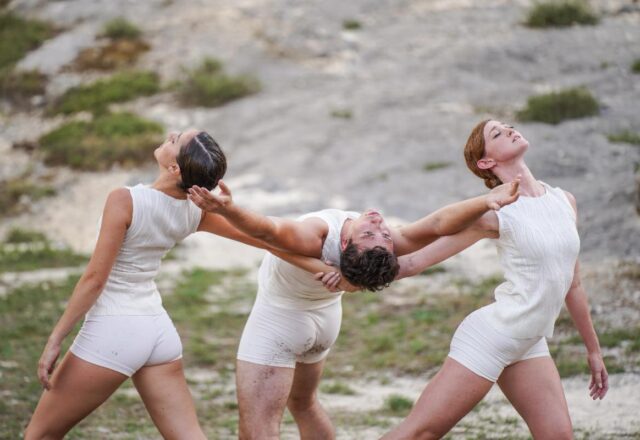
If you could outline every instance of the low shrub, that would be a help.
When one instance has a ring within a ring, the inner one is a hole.
[[[352,19],[348,19],[343,21],[343,29],[348,30],[358,30],[362,28],[362,24],[358,20]]]
[[[45,163],[52,165],[65,165],[76,169],[91,170],[105,170],[117,163],[127,166],[139,164],[151,159],[152,151],[162,142],[163,127],[158,123],[146,120],[130,113],[105,114],[94,118],[91,122],[81,121],[70,122],[41,137],[38,142],[45,157]]]
[[[123,39],[135,40],[140,38],[143,32],[135,25],[122,17],[118,17],[109,21],[105,24],[102,36],[112,39],[112,40]]]
[[[30,203],[56,194],[55,189],[46,183],[38,181],[31,176],[29,171],[20,176],[2,181],[0,181],[0,206],[2,206],[1,215],[13,215],[18,214],[26,210]]]
[[[70,89],[60,97],[51,110],[52,114],[69,114],[81,111],[90,111],[94,113],[101,113],[106,111],[109,104],[128,101],[141,96],[147,96],[157,93],[160,89],[158,76],[151,72],[123,72],[91,84],[78,86]]]
[[[534,96],[528,99],[526,107],[517,113],[517,118],[522,121],[535,121],[553,124],[557,124],[565,120],[591,116],[599,114],[599,105],[597,101],[587,89],[579,87],[556,92]]]
[[[640,74],[640,59],[636,59],[633,63],[631,69],[633,73]]]
[[[222,65],[220,61],[213,59],[205,59],[200,66],[190,71],[186,71],[186,78],[178,87],[179,94],[181,102],[185,105],[194,105],[208,107],[215,107],[223,105],[229,102],[258,92],[261,88],[259,81],[255,78],[247,75],[231,76],[224,73]]]
[[[0,74],[0,96],[5,99],[16,105],[24,107],[29,106],[31,97],[38,95],[44,95],[46,90],[47,76],[36,70],[29,71],[6,71],[5,74]]]
[[[619,143],[626,143],[634,145],[640,145],[640,133],[634,132],[627,130],[613,134],[609,134],[607,137],[610,142]]]
[[[24,19],[8,12],[0,12],[0,70],[10,68],[30,51],[41,45],[44,41],[52,36],[55,32],[52,26],[45,22],[34,20]]]
[[[525,24],[530,27],[535,28],[562,27],[570,26],[575,24],[588,25],[592,25],[597,24],[599,20],[597,16],[586,1],[580,0],[558,0],[537,3],[529,10]]]

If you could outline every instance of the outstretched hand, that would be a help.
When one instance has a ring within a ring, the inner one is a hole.
[[[594,400],[598,399],[602,400],[605,396],[609,388],[608,381],[608,374],[602,357],[600,353],[588,354],[588,362],[591,373],[591,379],[589,387],[590,393],[590,397]]]
[[[230,189],[226,185],[221,179],[218,183],[220,190],[219,195],[205,189],[195,185],[188,189],[188,196],[191,201],[204,211],[208,212],[221,214],[233,203]]]
[[[518,191],[520,182],[520,175],[518,175],[514,181],[502,184],[492,189],[487,196],[487,205],[490,209],[498,211],[503,206],[513,203],[518,199],[519,195]]]
[[[37,372],[38,378],[44,388],[50,391],[51,387],[51,384],[49,380],[49,376],[53,371],[61,350],[60,344],[48,342],[43,351],[38,363],[38,368]]]

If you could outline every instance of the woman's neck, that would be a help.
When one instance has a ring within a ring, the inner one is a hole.
[[[161,173],[151,186],[153,188],[164,193],[169,196],[178,199],[187,199],[187,194],[178,187],[175,179],[169,177]]]
[[[531,197],[537,197],[543,195],[545,191],[544,187],[540,183],[533,175],[523,160],[508,164],[499,164],[491,170],[503,182],[510,182],[516,179],[519,175],[520,177],[519,193],[524,196]]]

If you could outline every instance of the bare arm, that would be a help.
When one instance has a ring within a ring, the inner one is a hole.
[[[453,235],[439,238],[434,242],[413,253],[399,257],[398,260],[400,267],[396,280],[416,275],[420,273],[427,268],[439,263],[458,253],[467,248],[481,239],[492,235],[478,226],[472,226],[463,231]]]
[[[581,282],[579,262],[576,262],[572,284],[565,298],[565,303],[572,319],[584,343],[587,350],[587,358],[592,377],[589,388],[591,397],[595,400],[604,398],[608,390],[608,374],[603,359],[597,334],[593,325],[590,314],[590,309],[587,296]],[[576,213],[577,217],[577,207],[575,199],[572,194],[565,192]]]
[[[59,355],[62,342],[76,324],[93,305],[103,289],[120,248],[131,221],[132,211],[132,201],[130,193],[127,189],[122,188],[114,191],[110,194],[106,202],[103,214],[101,228],[95,249],[85,271],[76,285],[63,314],[52,331],[38,364],[38,376],[40,381],[46,389],[50,389],[49,375],[53,370],[57,359]]]
[[[320,219],[312,218],[300,221],[265,216],[240,207],[234,204],[228,187],[220,180],[219,185],[221,191],[220,194],[214,194],[206,189],[195,186],[190,189],[190,199],[198,206],[206,212],[222,216],[234,227],[241,232],[270,246],[289,252],[312,257],[320,257],[324,238],[328,232],[328,226]]]
[[[519,179],[514,180],[516,181],[498,186],[485,195],[448,205],[415,222],[392,231],[392,237],[394,241],[394,248],[397,255],[404,255],[422,248],[442,236],[455,234],[468,227],[490,210],[499,210],[501,206],[515,202],[518,197]]]

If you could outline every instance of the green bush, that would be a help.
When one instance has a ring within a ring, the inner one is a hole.
[[[48,241],[46,237],[43,233],[36,231],[28,230],[17,227],[11,229],[7,234],[5,238],[5,243],[13,244],[22,243],[26,243],[43,242]]]
[[[45,235],[39,232],[15,228],[10,231],[7,236],[4,243],[0,245],[0,272],[37,270],[43,268],[49,268],[77,266],[86,262],[88,258],[83,255],[77,254],[67,248],[54,245]]]
[[[614,134],[607,135],[609,142],[620,143],[628,143],[634,145],[640,145],[640,134],[627,130]]]
[[[76,169],[93,170],[104,170],[116,163],[127,165],[139,164],[149,160],[153,151],[162,140],[163,127],[159,123],[148,121],[130,113],[118,113],[98,116],[92,122],[78,121],[70,122],[39,138],[39,144],[45,156],[45,163],[52,165],[66,165]]]
[[[147,96],[157,93],[160,89],[159,80],[156,74],[151,72],[124,72],[88,85],[83,85],[70,89],[62,95],[50,112],[54,114],[62,113],[69,114],[81,111],[90,111],[96,114],[105,112],[109,104],[128,101],[141,96]]]
[[[592,10],[587,2],[582,0],[564,0],[560,1],[551,1],[536,3],[529,12],[526,21],[527,26],[535,28],[560,27],[566,27],[576,24],[593,25],[598,23],[598,18]]]
[[[261,89],[260,83],[256,78],[246,75],[234,76],[230,76],[224,73],[222,65],[220,61],[213,59],[205,59],[199,67],[191,71],[187,72],[185,81],[179,85],[179,95],[182,103],[186,105],[195,105],[209,107],[213,107],[220,106],[232,101],[257,92]]]
[[[631,68],[633,73],[640,74],[640,59],[636,59],[633,63]]]
[[[28,171],[23,175],[18,177],[2,181],[0,181],[0,206],[2,206],[2,215],[14,215],[24,211],[27,205],[31,202],[50,196],[55,195],[55,189],[48,185],[33,180]]]
[[[0,74],[0,96],[10,101],[15,104],[26,105],[29,103],[29,98],[36,95],[44,95],[46,87],[47,76],[36,70],[28,71],[10,71],[6,70],[5,74]]]
[[[557,124],[565,120],[585,117],[599,114],[599,105],[597,101],[587,89],[579,87],[552,93],[534,96],[528,99],[526,107],[517,113],[517,118],[522,121],[535,121],[553,124]]]
[[[102,35],[113,40],[122,39],[137,40],[142,34],[141,30],[135,25],[122,17],[118,17],[106,23]]]
[[[413,406],[413,401],[403,396],[394,394],[388,397],[385,401],[385,408],[392,413],[398,415],[406,415]]]
[[[48,38],[54,34],[53,28],[47,23],[34,20],[29,20],[18,17],[10,13],[5,12],[0,14],[0,70],[10,68],[18,61],[24,57],[26,53],[38,47]]]
[[[348,19],[343,21],[343,28],[346,30],[358,30],[362,28],[362,24],[357,20],[353,19]]]
[[[441,161],[436,161],[434,162],[426,162],[423,166],[423,171],[428,172],[429,172],[449,167],[453,164],[451,162]]]

